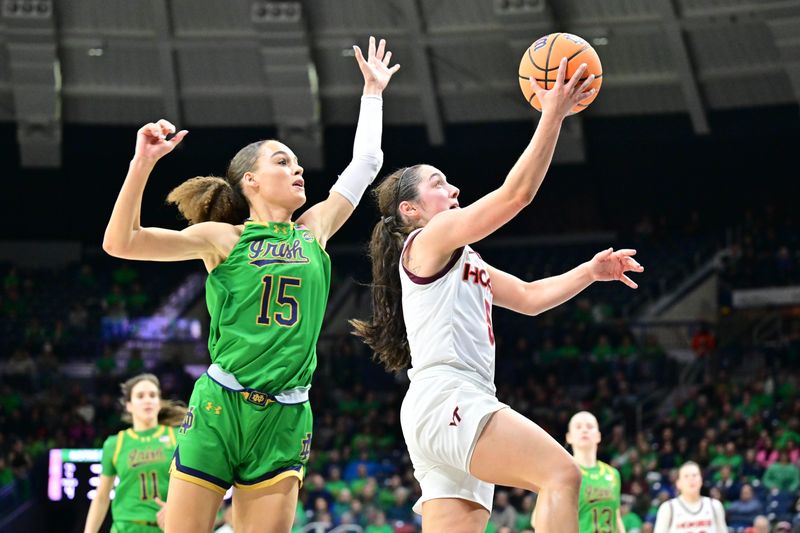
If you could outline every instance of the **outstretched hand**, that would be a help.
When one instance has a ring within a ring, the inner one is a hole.
[[[589,89],[595,78],[593,73],[580,82],[588,66],[584,63],[579,66],[567,82],[566,77],[568,61],[565,56],[559,64],[556,81],[550,89],[543,89],[532,76],[530,80],[533,90],[541,104],[543,112],[553,112],[563,117],[571,113],[572,108],[580,102],[592,96],[596,89]]]
[[[589,262],[589,267],[593,281],[620,281],[635,290],[639,286],[627,276],[624,272],[643,272],[644,268],[632,256],[636,254],[636,250],[630,249],[624,249],[613,251],[613,248],[609,248],[596,254]]]
[[[153,160],[157,160],[169,153],[181,142],[188,132],[187,130],[182,130],[176,133],[176,127],[164,118],[155,123],[149,123],[143,126],[138,130],[135,151],[135,157],[143,158]],[[174,134],[173,138],[167,139],[168,134]]]
[[[365,85],[364,94],[381,94],[388,84],[391,78],[400,68],[399,64],[389,67],[392,55],[392,51],[386,51],[386,43],[385,39],[380,39],[376,49],[376,42],[374,36],[369,37],[368,57],[366,61],[359,46],[355,45],[353,46],[357,62],[364,77]]]

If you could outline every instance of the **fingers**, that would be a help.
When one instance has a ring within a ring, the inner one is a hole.
[[[628,286],[633,289],[637,289],[638,285],[630,279],[627,275],[623,274],[622,274],[619,280]]]
[[[627,256],[632,256],[636,255],[637,251],[634,249],[618,249],[616,253],[620,255]]]
[[[580,94],[588,93],[594,91],[590,87],[595,79],[594,74],[590,74],[587,78],[580,86],[576,92]]]
[[[376,52],[376,44],[374,36],[370,36],[369,38],[368,53],[368,59],[370,59],[375,56]]]
[[[176,129],[174,125],[168,121],[164,119],[160,119],[157,123],[160,129],[160,133],[162,138],[169,134],[175,133]]]
[[[389,75],[393,75],[400,69],[401,65],[400,64],[396,64],[387,71],[391,74]]]
[[[153,137],[159,138],[161,135],[161,129],[157,124],[153,123],[149,123],[140,128],[139,133],[141,133]]]
[[[149,123],[143,126],[139,129],[138,133],[161,139],[165,139],[167,135],[175,132],[175,126],[165,119],[161,119],[155,123]]]
[[[557,75],[556,84],[559,85],[563,85],[566,77],[566,73],[567,69],[568,61],[566,57],[563,57],[559,64]]]
[[[170,141],[174,147],[178,145],[188,133],[188,130],[180,130]]]
[[[166,504],[166,502],[162,501],[157,495],[154,499],[154,500],[159,506],[164,507]]]
[[[582,63],[576,70],[570,78],[569,82],[567,82],[566,87],[568,90],[572,91],[578,83],[581,78],[582,78],[588,67],[586,63]]]
[[[613,248],[611,247],[609,248],[597,253],[595,256],[595,259],[600,260],[606,260],[610,257],[613,252]]]
[[[355,45],[353,45],[353,47],[356,59],[359,65],[360,66],[364,64],[365,60],[362,52],[359,46]]]
[[[378,61],[383,60],[385,51],[386,41],[385,39],[380,39],[377,50],[375,56]]]
[[[544,92],[546,91],[536,80],[534,76],[532,76],[528,78],[531,85],[532,91],[533,89],[534,94],[538,96],[540,92]]]
[[[387,51],[382,60],[383,65],[388,67],[390,61],[392,56],[392,52],[391,51]]]
[[[623,272],[629,272],[627,271],[633,272],[640,273],[644,271],[644,267],[638,263],[630,259],[623,264]]]

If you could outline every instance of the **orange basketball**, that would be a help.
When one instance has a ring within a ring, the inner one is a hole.
[[[542,88],[551,89],[556,81],[559,64],[563,57],[568,57],[568,64],[566,76],[566,82],[583,62],[587,64],[587,69],[582,80],[594,73],[595,79],[590,88],[595,88],[595,93],[590,97],[580,102],[572,109],[572,113],[578,113],[587,107],[598,95],[602,82],[602,66],[598,55],[592,46],[583,39],[575,35],[567,33],[552,33],[537,40],[527,49],[521,60],[519,70],[519,83],[524,96],[529,103],[536,109],[541,111],[541,106],[530,84],[529,78],[534,77]]]

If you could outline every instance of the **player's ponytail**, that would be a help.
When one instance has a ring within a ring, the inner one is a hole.
[[[370,321],[350,320],[354,335],[361,338],[373,351],[375,359],[382,363],[388,371],[397,371],[407,368],[410,363],[410,354],[402,310],[402,295],[399,271],[400,257],[405,240],[409,233],[416,228],[399,214],[398,206],[403,201],[411,201],[418,199],[419,165],[398,170],[388,176],[373,191],[382,217],[374,227],[369,245],[369,254],[372,265],[372,281],[370,285],[372,304],[372,316]]]
[[[247,145],[236,154],[229,164],[225,178],[210,176],[195,177],[186,181],[171,191],[167,197],[167,202],[176,205],[182,216],[192,224],[208,221],[224,222],[232,224],[241,224],[249,215],[249,206],[241,187],[241,181],[244,174],[255,169],[261,147],[266,141],[262,140]]]
[[[181,402],[173,400],[165,400],[161,399],[160,408],[158,415],[158,423],[162,425],[174,427],[180,425],[183,421],[187,412],[187,407]]]

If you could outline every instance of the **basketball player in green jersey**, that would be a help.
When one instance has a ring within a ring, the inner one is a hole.
[[[586,411],[582,411],[575,414],[570,420],[566,437],[567,443],[572,446],[574,458],[581,470],[582,478],[579,496],[579,533],[625,533],[620,511],[621,480],[619,472],[613,467],[597,459],[597,451],[601,438],[597,420],[594,415]]]
[[[201,177],[189,180],[171,192],[168,198],[192,224],[182,231],[141,227],[139,219],[143,188],[157,160],[171,151],[187,135],[164,120],[146,125],[138,131],[136,152],[106,230],[104,248],[109,254],[126,259],[166,261],[202,259],[208,272],[206,295],[210,315],[209,346],[212,364],[195,385],[186,417],[178,432],[178,446],[173,460],[166,511],[166,531],[211,531],[216,510],[226,490],[234,484],[234,522],[237,533],[253,531],[288,532],[292,525],[299,490],[312,441],[312,417],[307,395],[316,362],[315,348],[326,306],[330,275],[330,261],[324,249],[329,239],[346,221],[381,167],[382,92],[400,65],[390,66],[391,53],[371,36],[367,60],[356,46],[355,56],[365,81],[352,161],[339,177],[327,199],[309,208],[293,223],[293,215],[306,201],[302,168],[291,148],[275,140],[255,142],[240,150],[230,163],[225,178]]]
[[[84,533],[95,533],[100,529],[109,507],[111,490],[115,490],[115,497],[111,505],[113,522],[111,533],[154,533],[162,531],[158,524],[163,524],[163,516],[159,516],[161,507],[167,496],[170,463],[176,446],[175,426],[183,420],[187,408],[161,399],[159,379],[151,374],[140,374],[121,384],[122,394],[121,402],[126,410],[122,420],[132,423],[132,427],[107,438],[103,446],[102,472],[96,494],[90,506],[84,529]],[[119,484],[115,486],[115,478],[119,478]]]

